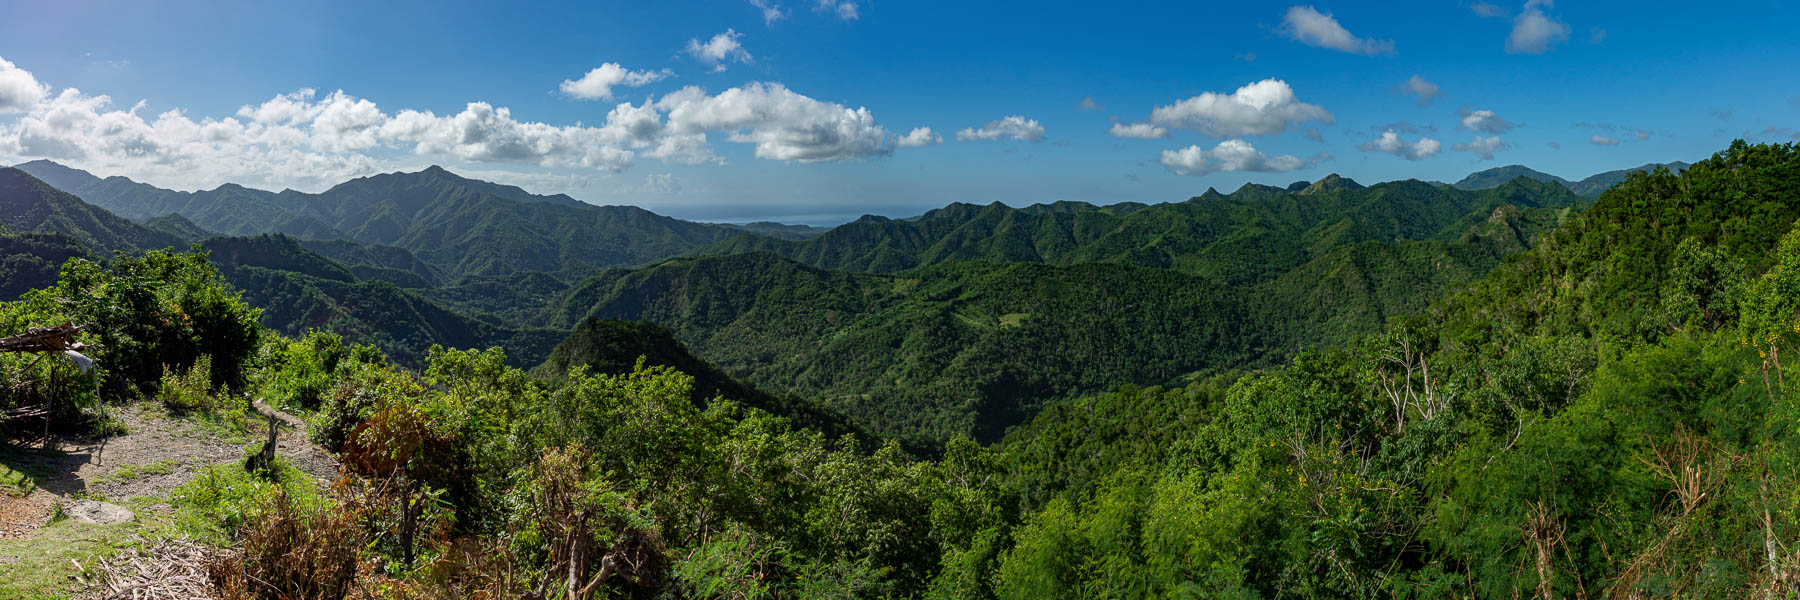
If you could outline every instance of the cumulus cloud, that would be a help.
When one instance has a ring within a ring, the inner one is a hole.
[[[742,47],[740,39],[743,35],[728,27],[727,31],[714,36],[704,43],[697,38],[689,40],[686,49],[687,53],[716,72],[725,71],[729,62],[750,63],[753,59],[750,53]]]
[[[1598,26],[1591,28],[1589,36],[1589,44],[1600,44],[1607,38],[1608,32],[1604,29]]]
[[[1558,142],[1553,142],[1547,142],[1547,146],[1555,150],[1560,150],[1563,146]]]
[[[837,0],[819,0],[815,8],[816,11],[833,13],[842,20],[846,21],[857,20],[860,16],[857,4],[851,1]]]
[[[1591,137],[1589,141],[1595,145],[1602,145],[1606,146],[1617,145],[1621,142],[1618,139],[1608,136],[1596,134]]]
[[[1714,107],[1708,107],[1708,114],[1720,120],[1730,120],[1734,113],[1733,110]]]
[[[1391,154],[1412,161],[1418,160],[1432,156],[1439,152],[1441,148],[1441,143],[1429,137],[1424,137],[1412,142],[1403,141],[1394,130],[1387,130],[1381,136],[1359,145],[1357,149],[1367,152],[1381,152]]]
[[[1571,29],[1567,25],[1547,15],[1543,9],[1552,3],[1547,0],[1529,0],[1520,14],[1514,18],[1514,25],[1505,45],[1506,53],[1521,54],[1541,54],[1568,38]]]
[[[608,62],[591,70],[578,80],[564,80],[559,88],[562,92],[574,98],[585,100],[606,100],[612,97],[612,88],[616,86],[638,87],[672,76],[672,71],[666,68],[660,71],[634,71],[624,68],[619,63]]]
[[[1161,154],[1161,163],[1174,174],[1198,176],[1223,171],[1281,172],[1311,167],[1316,161],[1302,159],[1291,155],[1269,156],[1255,149],[1249,142],[1238,139],[1223,140],[1212,149],[1205,149],[1195,144],[1179,150],[1164,150]]]
[[[1209,92],[1168,105],[1154,107],[1149,122],[1162,127],[1190,129],[1204,134],[1222,138],[1281,133],[1291,124],[1309,121],[1332,124],[1335,116],[1319,106],[1298,101],[1291,87],[1282,80],[1267,79],[1238,88],[1234,93],[1226,94]]]
[[[779,5],[767,0],[749,0],[749,3],[760,11],[765,21],[765,25],[773,25],[773,23],[783,18],[786,14]]]
[[[35,105],[48,95],[49,90],[47,86],[37,81],[31,73],[18,67],[0,56],[0,113],[22,112]]]
[[[777,83],[752,83],[745,86],[729,89],[714,96],[706,96],[698,87],[690,87],[660,99],[656,107],[667,114],[669,129],[678,135],[702,134],[707,131],[726,131],[730,141],[754,144],[757,158],[804,162],[832,161],[883,155],[892,151],[886,146],[887,131],[876,123],[871,113],[865,108],[850,109],[842,105],[820,101],[796,93]]]
[[[943,138],[929,127],[918,127],[896,140],[896,145],[903,148],[933,146],[942,143]]]
[[[1279,30],[1288,37],[1309,45],[1334,49],[1353,54],[1374,55],[1395,53],[1393,41],[1358,38],[1345,29],[1332,15],[1321,13],[1312,6],[1293,6],[1288,9]]]
[[[1085,96],[1077,105],[1077,109],[1084,111],[1097,111],[1104,110],[1104,106],[1099,103],[1091,96]]]
[[[988,141],[1009,139],[1025,141],[1037,141],[1043,138],[1046,130],[1036,121],[1015,114],[995,121],[991,121],[981,128],[966,128],[956,133],[956,140],[964,141],[984,140]]]
[[[1321,132],[1315,127],[1308,127],[1304,135],[1308,139],[1315,142],[1324,142]]]
[[[0,165],[45,157],[83,168],[181,189],[209,188],[227,182],[273,188],[319,189],[351,177],[415,166],[419,160],[441,160],[616,174],[646,157],[673,163],[723,162],[711,147],[711,136],[754,146],[754,155],[763,159],[805,162],[843,161],[887,155],[898,141],[865,110],[803,96],[776,83],[751,83],[712,95],[692,86],[640,104],[620,103],[608,112],[602,124],[561,126],[517,118],[508,107],[473,101],[452,115],[409,109],[390,112],[341,90],[325,94],[307,88],[244,105],[228,117],[193,117],[178,109],[147,116],[143,101],[128,108],[115,107],[111,98],[68,88],[32,103],[13,123],[0,122]],[[928,137],[915,131],[911,139]]]
[[[1395,85],[1394,89],[1403,93],[1413,95],[1419,98],[1418,104],[1421,108],[1427,106],[1435,99],[1442,96],[1440,87],[1416,74],[1405,81]]]
[[[1134,123],[1130,124],[1116,123],[1109,128],[1108,133],[1118,138],[1151,139],[1158,139],[1167,137],[1169,133],[1166,128],[1157,126],[1150,123]]]
[[[1467,105],[1458,110],[1460,118],[1459,127],[1466,130],[1494,134],[1504,133],[1515,127],[1514,123],[1508,122],[1490,110],[1471,110]]]
[[[1454,144],[1453,149],[1459,151],[1469,152],[1478,156],[1485,160],[1492,160],[1494,153],[1512,148],[1511,144],[1503,141],[1497,136],[1486,137],[1478,136],[1474,140],[1464,143]]]

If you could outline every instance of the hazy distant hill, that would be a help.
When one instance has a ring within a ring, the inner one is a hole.
[[[1669,163],[1652,163],[1633,168],[1604,172],[1586,178],[1580,181],[1572,181],[1537,171],[1521,165],[1511,165],[1474,172],[1452,186],[1458,189],[1469,190],[1480,190],[1493,188],[1519,177],[1526,177],[1534,180],[1561,184],[1576,194],[1585,197],[1597,197],[1605,190],[1622,181],[1632,172],[1652,170],[1659,166],[1668,168],[1677,173],[1687,169],[1687,163],[1677,161]]]
[[[739,234],[740,229],[673,219],[631,206],[592,206],[562,195],[531,195],[520,188],[464,178],[436,166],[414,173],[390,173],[351,180],[318,194],[261,191],[230,184],[212,190],[189,193],[160,189],[121,177],[101,178],[48,161],[34,161],[19,166],[86,200],[128,218],[145,219],[176,212],[202,229],[235,235],[281,233],[313,240],[347,239],[363,244],[391,245],[408,250],[449,277],[502,274],[527,270],[551,272],[636,264],[671,256]]]
[[[1570,189],[1579,195],[1597,197],[1605,190],[1625,180],[1629,174],[1642,171],[1651,171],[1658,167],[1664,167],[1677,174],[1683,172],[1689,167],[1688,163],[1678,161],[1669,163],[1653,163],[1633,168],[1610,171],[1594,175],[1570,185]]]
[[[1022,262],[1064,265],[1101,262],[1174,269],[1241,285],[1266,281],[1332,249],[1366,241],[1424,240],[1472,213],[1486,214],[1506,203],[1523,208],[1554,208],[1575,205],[1581,200],[1564,187],[1521,180],[1478,192],[1435,187],[1416,181],[1388,182],[1369,187],[1334,175],[1295,190],[1250,184],[1227,196],[1212,190],[1185,202],[1148,205],[1130,204],[1103,207],[1072,202],[1015,209],[999,203],[982,206],[957,203],[905,221],[868,216],[802,242],[747,235],[691,252],[696,255],[770,251],[816,267],[885,273],[954,261]]]

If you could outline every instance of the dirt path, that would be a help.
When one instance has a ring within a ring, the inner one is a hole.
[[[171,417],[152,405],[140,404],[115,409],[115,415],[126,425],[128,434],[99,439],[82,436],[57,436],[16,446],[7,465],[15,470],[38,474],[36,489],[22,498],[0,492],[0,539],[26,537],[47,521],[56,506],[80,496],[119,501],[141,496],[165,496],[206,467],[243,459],[242,439],[230,439],[193,421]],[[279,429],[277,453],[300,470],[327,484],[336,476],[337,465],[330,456],[307,441],[303,421],[279,412],[285,425]]]

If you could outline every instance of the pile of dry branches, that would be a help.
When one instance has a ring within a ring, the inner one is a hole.
[[[207,565],[222,553],[185,538],[177,538],[146,542],[141,540],[133,547],[83,569],[76,579],[91,591],[84,597],[92,600],[172,600],[211,599],[216,597],[208,576]]]

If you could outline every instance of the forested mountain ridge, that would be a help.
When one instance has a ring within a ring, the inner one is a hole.
[[[265,308],[258,322],[285,335],[298,336],[315,329],[337,333],[352,341],[376,346],[401,365],[423,365],[425,350],[434,345],[456,348],[506,347],[515,366],[536,366],[567,333],[564,329],[533,329],[485,321],[459,312],[384,279],[364,277],[351,268],[312,251],[296,239],[278,234],[242,237],[215,237],[201,244],[226,281],[244,292],[245,301]]]
[[[1280,277],[1315,282],[1334,272],[1345,289],[1384,289],[1400,281],[1456,278],[1458,256],[1490,257],[1499,264],[1362,336],[1151,386],[1119,385],[1008,416],[1005,403],[965,405],[963,396],[858,413],[927,432],[1009,416],[1025,420],[989,446],[959,436],[912,456],[892,442],[873,449],[853,435],[833,439],[746,404],[707,401],[699,383],[731,390],[730,375],[681,350],[681,328],[584,320],[535,377],[505,365],[505,351],[429,351],[422,370],[397,370],[378,352],[319,333],[294,340],[252,327],[244,304],[199,257],[153,253],[107,266],[76,259],[55,287],[0,306],[0,320],[14,325],[92,321],[94,339],[147,341],[94,345],[108,381],[130,374],[130,388],[203,395],[218,419],[261,397],[306,414],[313,438],[341,457],[343,483],[325,492],[303,473],[259,480],[232,461],[170,496],[183,533],[220,527],[243,552],[213,564],[224,577],[282,576],[433,597],[520,597],[537,581],[598,581],[608,594],[648,596],[744,595],[957,598],[1784,598],[1800,588],[1800,414],[1779,357],[1800,338],[1800,145],[1735,145],[1683,172],[1632,173],[1587,209],[1497,207],[1419,240],[1349,242]],[[699,331],[740,326],[745,350],[822,332],[819,368],[873,373],[871,388],[970,390],[969,383],[1080,385],[1094,362],[1154,360],[1161,344],[1194,344],[1173,353],[1224,352],[1206,337],[1280,339],[1291,333],[1236,310],[1288,292],[1270,287],[1225,287],[1250,298],[1211,294],[1202,275],[1117,263],[1052,264],[955,261],[888,274],[817,269],[771,253],[671,258],[650,267],[610,269],[576,287],[550,319],[581,319],[580,305],[677,317]],[[567,577],[557,541],[536,532],[587,532],[595,550],[633,558],[630,575]],[[61,363],[0,354],[0,389],[40,393]],[[344,557],[339,572],[299,571],[272,547]],[[238,392],[213,396],[194,364],[206,352],[235,357],[209,372]],[[236,256],[293,251],[299,244],[273,236],[236,241]],[[633,353],[695,372],[622,366]],[[1066,356],[1035,380],[1007,359],[1025,364]],[[855,407],[866,399],[819,395],[826,407]],[[431,536],[404,536],[407,522],[428,522]],[[932,383],[933,368],[959,376]]]
[[[1585,197],[1596,197],[1609,188],[1624,180],[1630,173],[1651,171],[1659,167],[1667,168],[1678,173],[1688,166],[1686,162],[1676,161],[1668,163],[1652,163],[1636,167],[1599,173],[1577,181],[1571,181],[1560,177],[1537,171],[1521,165],[1512,165],[1488,169],[1470,174],[1451,186],[1462,190],[1479,190],[1493,188],[1519,177],[1523,177],[1538,181],[1561,184],[1577,195]]]
[[[1129,383],[1150,384],[1275,361],[1301,348],[1342,343],[1376,330],[1390,317],[1420,309],[1440,293],[1480,277],[1507,255],[1523,250],[1573,211],[1573,207],[1521,209],[1511,204],[1444,220],[1449,225],[1413,241],[1379,241],[1362,232],[1400,212],[1366,205],[1363,213],[1320,232],[1292,268],[1270,279],[1235,284],[1210,275],[1114,263],[1041,264],[1036,262],[952,261],[895,273],[856,273],[813,267],[767,252],[676,258],[649,267],[610,270],[562,291],[543,313],[527,321],[535,326],[568,327],[588,316],[664,324],[699,354],[734,375],[784,393],[813,397],[858,419],[875,430],[929,446],[957,434],[991,441],[1049,401]],[[1567,199],[1567,191],[1523,181],[1487,193],[1474,207],[1514,199],[1535,205],[1540,194]],[[1352,183],[1327,182],[1314,195],[1355,189]],[[1001,209],[960,205],[945,210],[989,214]],[[1081,214],[1087,209],[1066,205],[1042,214]],[[1292,193],[1257,189],[1264,200]],[[1256,255],[1251,247],[1242,263],[1253,269]],[[1233,262],[1207,269],[1230,274]]]
[[[1682,598],[1780,597],[1791,593],[1800,521],[1773,513],[1794,502],[1796,417],[1776,354],[1799,338],[1800,283],[1800,146],[1739,144],[1677,175],[1667,170],[1634,174],[1602,195],[1598,203],[1471,286],[1346,348],[1306,353],[1280,368],[1198,382],[1183,389],[1129,389],[1051,407],[1007,439],[1001,453],[1027,516],[994,550],[973,542],[960,551],[960,582],[991,575],[994,595],[1076,596],[1088,589],[1155,596],[1190,584],[1260,596],[1549,597],[1650,597],[1679,590]],[[1057,565],[1108,564],[1113,569],[1069,577]],[[1172,546],[1196,552],[1172,563],[1160,558]]]
[[[1059,265],[1104,262],[1173,269],[1217,278],[1234,285],[1249,285],[1273,279],[1283,272],[1331,250],[1364,241],[1453,239],[1467,226],[1459,222],[1471,213],[1486,214],[1507,203],[1523,208],[1561,208],[1582,202],[1560,186],[1520,180],[1477,193],[1434,187],[1415,181],[1388,182],[1369,187],[1332,175],[1297,191],[1250,184],[1227,196],[1211,190],[1186,202],[1104,207],[1071,202],[1014,209],[998,203],[981,206],[957,203],[905,220],[866,217],[802,242],[743,235],[692,254],[727,254],[768,250],[816,267],[882,273],[954,261],[1031,262]]]
[[[389,173],[350,180],[318,194],[261,191],[230,184],[211,190],[188,193],[160,189],[117,176],[104,179],[48,161],[34,161],[17,167],[47,177],[54,185],[128,218],[145,219],[174,213],[186,217],[202,229],[235,235],[282,233],[310,240],[346,239],[367,245],[389,245],[407,249],[451,277],[505,274],[525,270],[551,272],[637,264],[671,256],[742,233],[736,228],[671,219],[636,207],[588,205],[563,195],[539,196],[514,187],[460,177],[436,166],[415,173]]]
[[[144,227],[85,202],[44,182],[22,170],[14,168],[0,168],[0,224],[21,232],[55,232],[71,236],[95,252],[132,251],[183,245],[183,241],[175,236]]]

